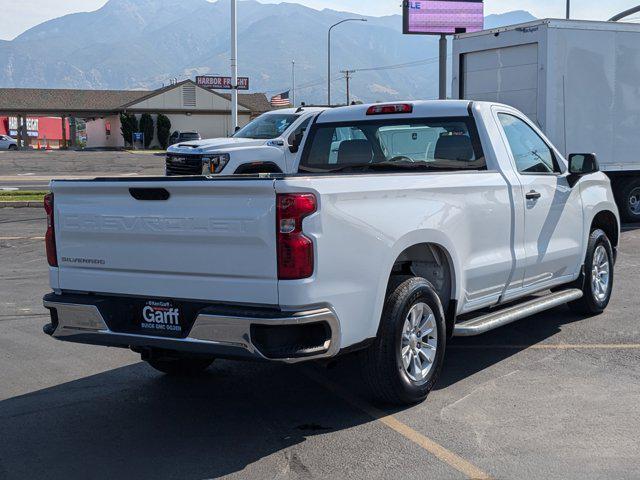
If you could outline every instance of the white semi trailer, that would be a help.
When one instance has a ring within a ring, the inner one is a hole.
[[[621,213],[626,221],[640,222],[640,25],[627,23],[580,21],[546,19],[528,23],[474,33],[456,35],[453,44],[453,98],[499,102],[513,106],[528,115],[565,154],[578,151],[596,153],[602,170],[611,178]]]

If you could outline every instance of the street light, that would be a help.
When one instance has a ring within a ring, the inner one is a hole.
[[[367,18],[348,18],[350,19],[345,19],[333,25],[329,28],[328,35],[328,76],[327,80],[328,82],[327,87],[328,95],[328,106],[331,106],[331,35],[333,28],[346,22],[355,21],[367,22]]]

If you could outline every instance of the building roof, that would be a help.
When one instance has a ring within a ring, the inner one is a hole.
[[[90,90],[54,89],[15,88],[2,88],[0,92],[0,112],[21,112],[34,114],[39,113],[91,112],[118,112],[121,106],[134,102],[148,95],[149,91]]]
[[[0,88],[0,113],[9,113],[31,115],[38,115],[49,114],[77,116],[100,116],[120,112],[139,102],[163,93],[186,83],[196,83],[190,80],[185,81],[155,90],[95,90],[61,89],[7,88]],[[250,110],[254,114],[260,114],[273,109],[264,93],[256,93],[246,94],[240,93],[238,100],[241,105]],[[210,91],[213,93],[229,100],[231,95]]]
[[[248,109],[254,114],[261,114],[273,110],[272,106],[264,93],[251,93],[247,94],[239,93],[238,98],[238,102],[243,106]],[[229,100],[232,96],[229,94],[220,94],[225,98]]]

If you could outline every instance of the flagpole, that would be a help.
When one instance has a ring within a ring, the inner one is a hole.
[[[292,97],[293,105],[295,108],[296,102],[296,93],[295,74],[295,60],[293,60],[292,63]]]

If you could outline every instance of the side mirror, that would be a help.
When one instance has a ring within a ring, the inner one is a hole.
[[[289,141],[290,144],[289,149],[292,153],[296,153],[298,152],[304,136],[304,131],[297,133],[290,138]]]
[[[599,172],[600,170],[596,155],[591,153],[592,154],[569,154],[569,182],[572,187],[576,184],[581,177],[594,173]]]

